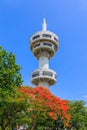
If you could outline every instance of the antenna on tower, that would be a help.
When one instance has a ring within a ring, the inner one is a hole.
[[[45,18],[43,19],[42,30],[44,31],[48,30],[47,29],[46,19]]]

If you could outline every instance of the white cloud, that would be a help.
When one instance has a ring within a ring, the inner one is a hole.
[[[87,98],[87,95],[82,96],[85,98]]]

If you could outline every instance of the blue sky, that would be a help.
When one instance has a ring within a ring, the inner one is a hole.
[[[35,58],[29,48],[29,37],[34,33],[40,30],[41,31],[43,18],[45,17],[47,22],[47,26],[48,30],[52,31],[58,35],[60,40],[60,46],[58,51],[52,59],[51,58],[50,64],[50,68],[56,71],[58,75],[57,79],[57,83],[53,86],[50,89],[54,95],[58,96],[63,99],[74,100],[79,100],[83,99],[83,100],[87,101],[87,0],[43,0],[45,1],[37,0],[0,0],[0,45],[4,48],[9,52],[13,52],[16,56],[17,64],[19,64],[22,68],[21,72],[24,82],[23,84],[33,86],[30,82],[30,76],[32,71],[38,68],[38,62],[36,58]]]

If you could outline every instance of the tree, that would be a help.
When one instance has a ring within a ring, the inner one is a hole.
[[[59,98],[54,96],[47,88],[41,87],[34,87],[36,88],[28,87],[20,87],[22,83],[22,78],[20,72],[21,67],[17,65],[16,62],[15,56],[11,53],[9,53],[5,50],[0,47],[0,125],[2,130],[8,129],[11,130],[17,125],[21,125],[25,126],[30,130],[41,130],[54,128],[54,121],[57,121],[55,120],[60,119],[65,127],[67,124],[70,118],[68,112],[67,114],[69,107],[67,106],[68,102],[69,101],[62,100]]]
[[[29,102],[30,106],[27,113],[28,121],[27,121],[29,126],[29,130],[37,130],[41,129],[39,130],[49,129],[54,127],[54,121],[58,119],[59,119],[63,122],[64,126],[67,126],[68,122],[68,121],[70,118],[69,114],[67,113],[69,109],[68,104],[67,106],[68,102],[69,101],[63,100],[62,100],[59,98],[53,95],[47,88],[43,87],[39,86],[41,87],[34,87],[36,88],[28,87],[22,87],[21,86],[20,91],[24,93],[24,94],[29,96]]]
[[[6,127],[9,127],[10,130],[12,129],[14,122],[14,118],[16,114],[22,111],[24,107],[23,106],[23,101],[19,100],[19,96],[20,97],[22,96],[20,92],[19,94],[19,89],[22,83],[22,78],[20,73],[20,69],[21,69],[19,65],[16,64],[16,60],[14,55],[11,53],[9,53],[1,47],[0,48],[0,125],[2,129],[3,130],[5,130]]]
[[[69,122],[70,125],[69,125],[68,129],[71,129],[72,128],[76,130],[81,130],[79,129],[83,130],[87,129],[87,106],[86,108],[85,103],[83,100],[77,101],[79,100],[75,101],[71,101],[69,102],[69,106],[70,108],[69,113],[71,117],[70,121]]]
[[[15,87],[17,87],[17,88],[21,86],[22,80],[22,79],[20,72],[20,68],[21,70],[20,66],[17,65],[16,62],[15,56],[11,53],[7,53],[6,50],[2,49],[2,47],[0,47],[0,89],[5,90],[5,92],[11,91],[9,92],[14,92]],[[1,95],[2,96],[7,96],[5,95],[7,94],[3,95],[3,93],[1,93]]]

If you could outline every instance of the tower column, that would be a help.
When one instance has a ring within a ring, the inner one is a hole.
[[[47,88],[48,88],[49,84],[48,82],[44,81],[39,81],[37,86],[43,86]]]
[[[39,69],[49,69],[49,53],[45,51],[41,52],[39,54]]]

